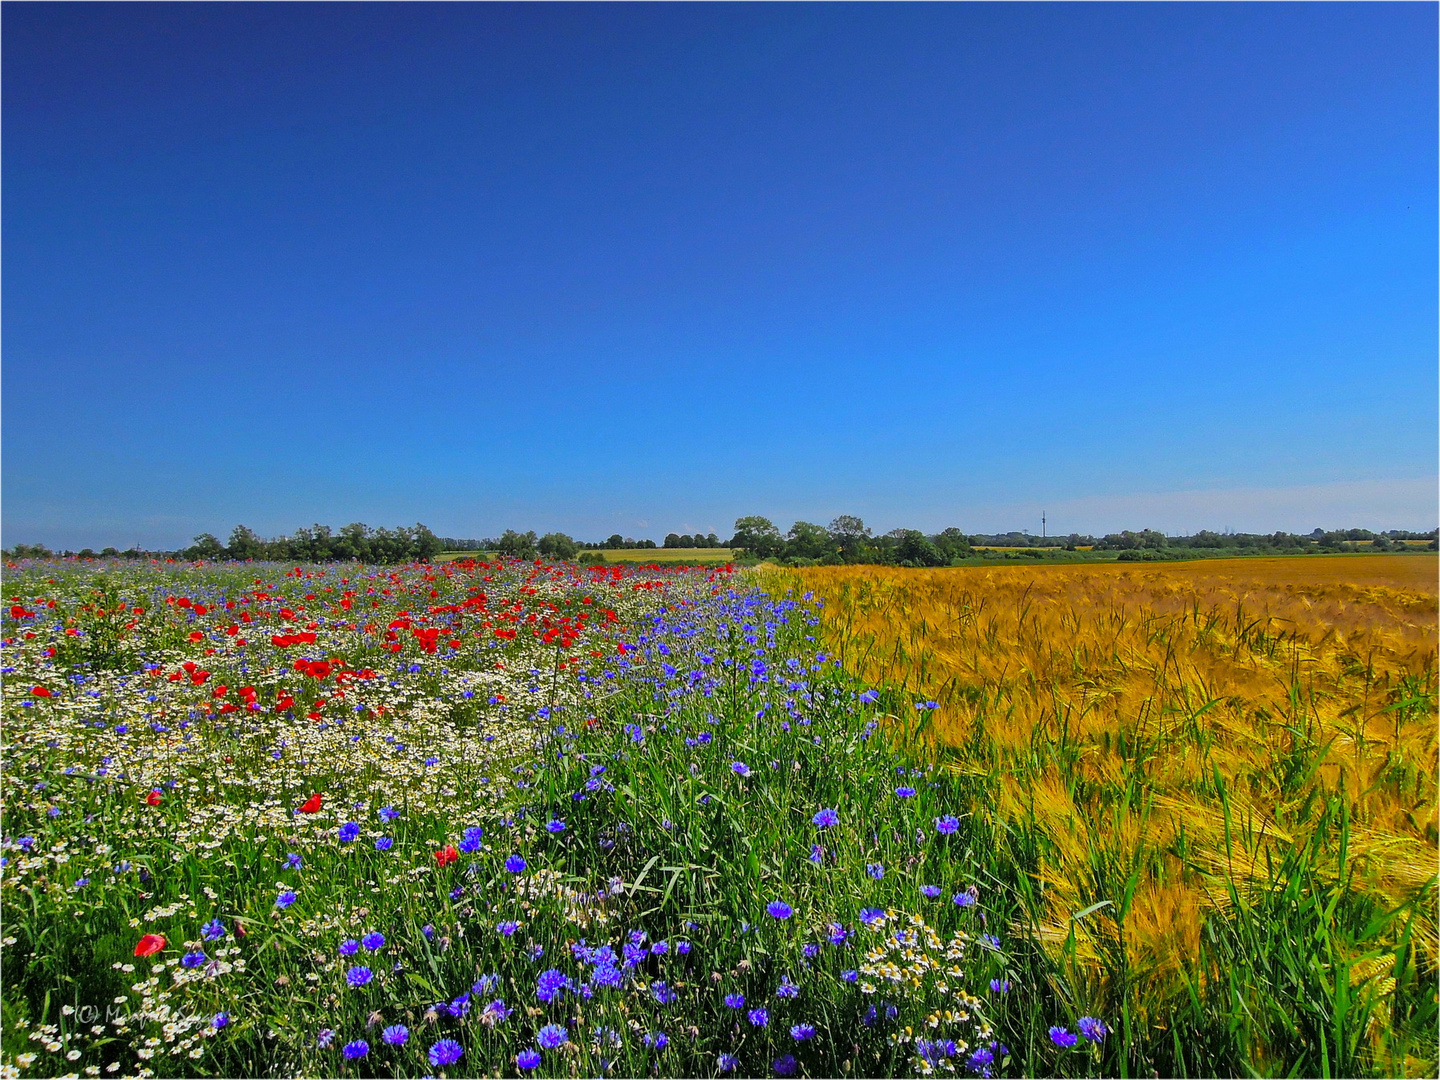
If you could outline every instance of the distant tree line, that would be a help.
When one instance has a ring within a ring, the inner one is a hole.
[[[362,523],[351,523],[336,530],[320,524],[298,529],[291,535],[264,539],[246,525],[236,525],[226,545],[212,534],[204,533],[194,538],[194,543],[181,554],[188,559],[218,560],[222,559],[309,562],[347,561],[386,564],[427,561],[444,549],[442,541],[425,525],[372,528]]]
[[[1430,550],[1440,549],[1440,530],[1420,533],[1398,530],[1378,533],[1363,529],[1264,534],[1199,532],[1191,536],[1168,536],[1156,530],[1125,531],[1098,537],[1076,534],[1060,537],[1038,537],[1020,531],[1001,534],[966,534],[954,527],[930,534],[902,527],[877,536],[857,516],[839,516],[827,527],[801,521],[784,533],[767,518],[755,516],[738,518],[729,546],[743,558],[772,559],[793,565],[867,563],[922,567],[946,566],[983,555],[976,548],[1014,549],[1005,554],[1042,558],[1062,551],[1112,553],[1123,562],[1192,557],[1203,550],[1285,554],[1405,549],[1405,541],[1428,541]]]
[[[857,517],[842,514],[826,526],[798,520],[784,533],[767,518],[753,515],[736,519],[733,537],[723,541],[715,534],[666,534],[664,549],[730,548],[743,560],[773,559],[791,565],[864,563],[935,568],[994,554],[976,549],[1003,548],[1005,557],[1035,557],[1092,551],[1124,561],[1153,561],[1222,552],[1289,554],[1406,549],[1406,541],[1427,541],[1429,550],[1440,550],[1440,529],[1427,532],[1314,529],[1311,533],[1220,533],[1204,530],[1188,536],[1168,536],[1156,530],[1124,531],[1097,537],[1081,534],[1037,537],[1025,532],[966,534],[954,526],[933,534],[901,527],[877,536]],[[508,529],[500,536],[477,539],[440,538],[422,524],[387,529],[352,523],[337,530],[317,524],[285,536],[265,539],[246,526],[236,525],[226,544],[210,533],[198,535],[190,547],[175,551],[148,551],[141,548],[63,551],[57,554],[85,558],[171,558],[195,560],[251,559],[300,562],[353,561],[382,564],[427,561],[443,551],[497,552],[512,558],[599,561],[603,556],[581,554],[587,551],[657,549],[656,541],[616,535],[589,545],[558,531],[541,535]],[[3,552],[7,558],[47,558],[56,555],[48,547],[21,543]]]

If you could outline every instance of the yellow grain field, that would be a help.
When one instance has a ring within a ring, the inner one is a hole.
[[[1034,848],[1043,915],[1033,929],[1087,990],[1120,1005],[1120,995],[1161,1008],[1200,976],[1191,969],[1208,917],[1273,884],[1278,861],[1328,831],[1315,846],[1321,868],[1387,910],[1414,904],[1413,938],[1433,971],[1436,962],[1437,726],[1436,721],[1437,563],[1434,557],[1378,555],[1217,560],[1151,565],[1119,564],[981,567],[933,570],[833,566],[764,573],[770,588],[812,590],[827,601],[826,640],[845,665],[873,684],[904,689],[891,697],[896,723],[954,768],[974,775],[985,794],[976,804],[1001,834],[1024,833]],[[1384,994],[1389,958],[1365,955],[1348,976]],[[1129,987],[1104,986],[1121,969]],[[916,712],[908,704],[928,701],[940,707]]]

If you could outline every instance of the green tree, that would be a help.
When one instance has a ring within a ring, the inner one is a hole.
[[[185,553],[187,558],[197,560],[216,560],[225,558],[227,553],[224,546],[213,534],[203,533],[193,538],[193,544]]]
[[[575,558],[579,550],[579,546],[570,536],[558,532],[554,532],[541,537],[536,545],[538,552],[549,558],[561,560],[570,560]]]
[[[829,532],[836,543],[843,558],[848,562],[860,561],[871,537],[871,531],[859,517],[851,515],[839,515],[830,523]]]
[[[830,533],[824,526],[798,520],[792,526],[787,535],[785,554],[792,558],[800,558],[818,561],[835,553],[837,547]]]
[[[502,555],[514,558],[532,560],[537,557],[537,534],[533,531],[520,533],[512,529],[507,529],[500,538],[497,545],[497,549]]]
[[[969,537],[957,528],[951,526],[930,539],[948,563],[972,554],[972,547]]]
[[[237,525],[232,531],[227,549],[228,558],[242,561],[263,556],[263,540],[251,529],[243,525]]]
[[[443,544],[439,537],[425,525],[417,523],[413,531],[413,544],[414,558],[420,561],[428,562],[443,550]]]
[[[917,530],[901,530],[896,547],[896,556],[901,565],[920,567],[933,567],[945,565],[949,561],[925,535]]]
[[[776,526],[769,519],[758,516],[748,516],[737,519],[735,523],[735,533],[730,546],[742,549],[749,554],[762,558],[778,555],[784,548],[784,539]]]
[[[663,547],[668,548],[678,548],[682,546],[680,535],[672,532],[666,535],[663,542]]]

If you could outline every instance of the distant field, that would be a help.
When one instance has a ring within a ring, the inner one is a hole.
[[[599,553],[609,562],[674,563],[725,563],[734,559],[731,550],[727,548],[658,548],[654,549],[592,549],[590,553]]]

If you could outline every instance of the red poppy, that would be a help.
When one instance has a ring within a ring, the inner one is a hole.
[[[41,697],[49,697],[53,696],[50,690],[42,686],[34,686],[31,692],[34,696]]]
[[[316,813],[321,809],[322,797],[319,793],[312,795],[300,808],[300,812],[305,813]]]
[[[150,956],[163,950],[167,944],[165,936],[153,934],[147,934],[141,937],[134,950],[134,956],[139,957]]]
[[[458,852],[453,845],[447,845],[442,849],[433,853],[438,867],[443,867],[458,860]]]
[[[162,799],[162,792],[158,789],[153,789],[146,795],[145,802],[150,806],[160,806]]]

